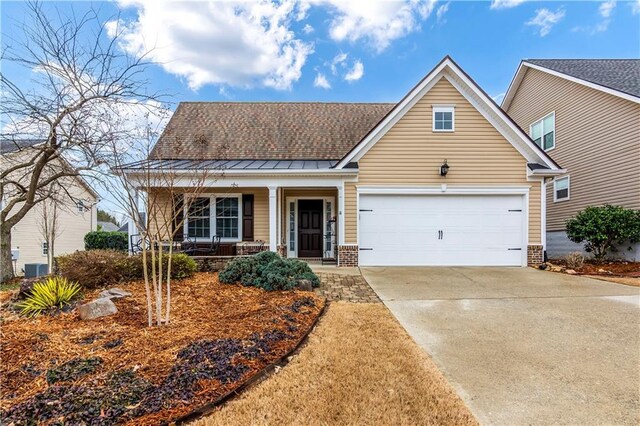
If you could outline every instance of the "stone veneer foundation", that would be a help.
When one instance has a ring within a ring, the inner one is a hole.
[[[358,266],[358,245],[337,245],[338,257],[337,262],[339,267],[354,267]]]
[[[530,266],[536,266],[542,264],[544,261],[544,249],[542,245],[529,245],[527,248],[527,264]]]

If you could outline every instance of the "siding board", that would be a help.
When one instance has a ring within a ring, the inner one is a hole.
[[[640,209],[640,105],[612,95],[533,69],[528,69],[507,111],[526,132],[531,124],[552,111],[556,111],[556,147],[548,153],[567,171],[571,178],[570,190],[571,200],[553,203],[553,183],[547,184],[547,231],[563,231],[567,220],[589,205],[616,204],[635,209]]]
[[[451,185],[517,185],[530,187],[529,225],[529,244],[541,243],[540,210],[540,183],[526,180],[526,161],[510,143],[445,79],[441,80],[376,143],[359,162],[359,173],[357,185],[419,185],[432,186],[444,183]],[[357,222],[356,185],[348,182],[345,186],[345,228],[346,244],[357,243]],[[433,104],[455,104],[455,133],[437,133],[432,131],[432,108]],[[447,178],[440,177],[438,171],[445,158],[451,167]]]

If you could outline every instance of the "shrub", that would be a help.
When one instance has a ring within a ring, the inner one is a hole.
[[[100,288],[107,285],[130,281],[142,277],[142,272],[141,261],[138,261],[137,256],[130,256],[126,253],[112,250],[92,250],[88,251],[81,251],[70,254],[57,257],[57,273],[62,276],[74,281],[79,282],[84,288]]]
[[[275,253],[271,252],[263,252],[250,257],[237,258],[227,264],[224,270],[219,273],[219,278],[222,283],[234,283],[239,282],[243,285],[248,286],[253,286],[264,289],[268,291],[279,290],[289,290],[295,288],[299,280],[306,279],[311,280],[313,287],[318,287],[320,283],[318,277],[314,274],[306,263],[295,259],[284,259]]]
[[[578,269],[582,267],[584,263],[584,256],[579,252],[570,252],[565,258],[566,266],[572,269]]]
[[[595,261],[603,261],[609,253],[617,251],[616,244],[633,243],[640,241],[640,211],[629,209],[619,206],[606,205],[601,207],[588,207],[567,221],[566,228],[568,238],[575,243],[581,243],[585,242],[584,247],[586,251],[594,254]]]
[[[115,231],[111,232],[101,231],[94,231],[86,234],[84,238],[85,246],[85,250],[92,250],[107,249],[121,251],[127,251],[128,249],[127,233]]]
[[[110,250],[90,250],[57,257],[57,273],[71,280],[79,282],[84,288],[99,288],[114,284],[143,279],[143,263],[141,255],[130,256],[126,253]],[[175,279],[182,279],[191,277],[197,270],[197,263],[184,253],[174,253],[173,256],[171,276]],[[162,255],[163,273],[166,274],[169,257],[167,253]],[[152,263],[149,258],[149,268]]]
[[[25,300],[17,305],[23,315],[32,316],[36,316],[48,311],[55,309],[61,309],[70,303],[80,292],[80,286],[76,283],[70,281],[62,277],[54,276],[46,279],[45,281],[36,283],[30,293]]]

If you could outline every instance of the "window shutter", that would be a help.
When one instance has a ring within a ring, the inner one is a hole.
[[[173,221],[174,219],[173,227],[176,232],[173,240],[180,241],[184,240],[184,208],[183,210],[184,202],[184,195],[176,195],[173,199]]]
[[[242,194],[242,241],[254,241],[254,194]]]

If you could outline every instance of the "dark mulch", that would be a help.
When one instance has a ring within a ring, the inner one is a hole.
[[[75,312],[29,319],[12,316],[4,317],[0,371],[1,378],[0,424],[110,424],[123,423],[151,425],[179,418],[235,389],[292,350],[309,331],[325,304],[321,298],[306,292],[270,292],[248,287],[220,284],[216,274],[201,273],[189,280],[172,285],[172,323],[166,326],[147,328],[143,283],[133,283],[122,286],[132,297],[115,301],[119,311],[116,315],[92,321],[80,321]],[[87,301],[98,294],[96,290],[85,297]]]

